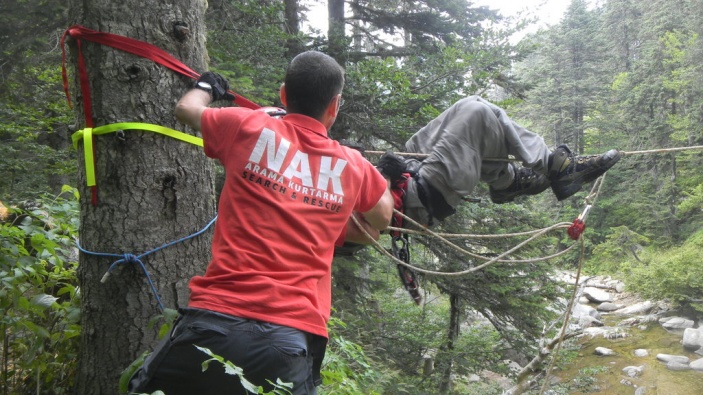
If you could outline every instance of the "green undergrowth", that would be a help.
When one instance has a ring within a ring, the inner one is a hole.
[[[77,364],[80,328],[79,290],[76,277],[77,255],[74,239],[77,235],[78,223],[77,190],[64,186],[62,194],[56,197],[42,197],[37,204],[24,203],[24,208],[11,208],[8,218],[0,222],[0,280],[2,284],[0,291],[0,322],[2,337],[1,376],[2,393],[44,393],[49,389],[52,394],[69,393],[74,381]]]
[[[703,301],[699,298],[703,291],[703,268],[700,264],[703,248],[703,230],[694,233],[680,244],[666,247],[657,246],[648,238],[632,231],[623,225],[612,229],[605,243],[598,245],[587,265],[587,271],[596,274],[610,274],[622,279],[626,285],[626,289],[643,297],[655,300],[666,300],[673,302],[675,306],[703,313]]]

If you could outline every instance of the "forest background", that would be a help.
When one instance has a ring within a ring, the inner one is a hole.
[[[347,70],[344,105],[331,137],[362,142],[366,150],[403,150],[404,140],[456,100],[468,95],[479,94],[505,108],[515,120],[543,136],[551,147],[566,143],[579,154],[599,153],[614,147],[627,152],[703,145],[703,44],[701,40],[703,0],[641,0],[572,1],[560,22],[515,41],[512,36],[535,21],[505,17],[465,0],[329,1],[329,31],[311,29],[306,4],[295,0],[211,1],[205,16],[210,69],[225,75],[235,91],[262,105],[276,105],[282,74],[291,57],[307,48],[332,54]],[[0,308],[2,312],[2,393],[75,393],[81,344],[81,295],[76,278],[80,155],[71,145],[71,134],[82,127],[67,104],[62,85],[60,37],[72,19],[67,5],[43,0],[3,1],[0,31],[0,201],[10,209],[0,227]],[[487,369],[508,375],[505,359],[530,360],[537,352],[538,339],[554,334],[541,332],[559,317],[549,306],[569,289],[552,275],[556,269],[573,270],[579,262],[578,248],[550,261],[529,260],[563,251],[574,243],[564,232],[552,232],[511,255],[526,262],[498,264],[465,276],[421,276],[424,303],[417,307],[400,287],[394,262],[369,247],[352,257],[335,259],[333,335],[321,393],[477,393],[499,393],[496,385],[467,382],[468,375]],[[693,150],[626,155],[607,176],[590,215],[585,236],[586,271],[620,277],[642,296],[669,300],[695,316],[702,312],[703,181],[701,152]],[[491,204],[483,185],[457,213],[437,230],[453,234],[505,234],[537,229],[576,218],[583,209],[587,191],[560,203],[548,193],[503,205]],[[426,236],[412,236],[411,262],[426,269],[455,273],[482,263]],[[483,257],[494,257],[521,241],[507,238],[460,240],[461,247]],[[146,282],[138,285],[148,294]]]

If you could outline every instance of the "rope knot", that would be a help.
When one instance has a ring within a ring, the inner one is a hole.
[[[124,263],[138,263],[139,261],[136,255],[127,253],[125,254],[124,254],[122,259]]]

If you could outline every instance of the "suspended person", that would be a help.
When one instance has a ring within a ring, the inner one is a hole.
[[[621,158],[619,150],[613,149],[599,155],[575,156],[565,144],[551,151],[540,136],[528,130],[511,120],[503,109],[477,96],[471,96],[458,101],[416,133],[406,142],[405,151],[429,155],[422,160],[402,158],[391,153],[384,154],[378,162],[378,169],[395,183],[407,172],[412,175],[403,186],[403,208],[405,214],[422,225],[431,226],[455,213],[455,209],[481,180],[489,185],[490,198],[495,203],[507,203],[522,195],[536,195],[550,188],[558,200],[563,200],[580,191],[583,185],[592,182],[602,175]],[[497,158],[507,158],[509,154],[513,156],[523,164],[519,166],[511,162],[490,160]]]
[[[330,316],[331,298],[331,268],[334,246],[345,239],[359,243],[372,241],[349,219],[354,212],[364,229],[377,239],[390,222],[394,205],[388,182],[361,154],[330,139],[327,134],[338,114],[345,73],[332,57],[310,50],[296,56],[289,65],[279,94],[288,114],[279,119],[260,111],[234,107],[208,108],[212,100],[233,99],[225,79],[214,73],[204,73],[178,103],[175,112],[180,121],[202,132],[205,154],[222,162],[226,172],[226,179],[219,202],[219,215],[212,243],[212,258],[204,275],[191,279],[189,308],[182,309],[172,331],[148,358],[130,382],[130,391],[140,393],[161,390],[168,394],[248,394],[235,376],[225,374],[223,367],[212,363],[204,373],[200,363],[210,358],[193,345],[204,347],[241,368],[247,380],[269,392],[277,381],[293,383],[292,394],[316,394],[315,386],[321,383],[319,372],[328,336],[326,324]]]

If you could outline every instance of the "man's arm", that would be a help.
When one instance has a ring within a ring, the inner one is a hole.
[[[389,225],[392,218],[394,205],[394,200],[389,187],[387,187],[379,200],[373,208],[366,212],[362,213],[365,221],[367,223],[373,228],[379,231],[385,230]]]
[[[363,213],[364,222],[361,222],[363,228],[376,240],[380,237],[380,232],[388,226],[393,215],[394,203],[394,199],[390,189],[391,184],[401,178],[406,169],[406,165],[405,160],[401,157],[396,155],[391,151],[387,151],[380,159],[376,169],[385,177],[387,184],[386,191],[374,208],[368,212]],[[347,228],[347,235],[344,241],[349,241],[357,243],[366,244],[371,243],[367,235],[351,220]],[[373,230],[373,233],[368,230]]]
[[[390,223],[393,213],[394,203],[392,195],[388,187],[382,196],[374,207],[370,210],[364,213],[355,213],[353,214],[363,228],[363,230],[359,228],[355,222],[350,218],[347,227],[345,238],[345,242],[350,242],[360,244],[370,244],[374,240],[378,240],[381,231],[386,229]],[[370,240],[368,236],[373,237]]]
[[[201,130],[201,117],[203,112],[209,105],[213,101],[223,100],[234,101],[234,95],[229,92],[229,85],[226,79],[217,73],[209,72],[204,72],[198,79],[193,89],[187,92],[179,101],[176,106],[175,113],[176,118],[181,122],[190,126],[197,130]]]
[[[361,214],[354,211],[353,216],[363,228],[362,230],[351,217],[348,222],[344,240],[345,246],[349,243],[360,245],[364,245],[371,244],[372,240],[378,240],[380,237],[380,231],[372,227],[366,222]]]
[[[192,89],[185,94],[178,102],[175,109],[175,117],[181,122],[199,131],[201,128],[201,117],[203,112],[208,106],[212,100],[211,94],[203,90],[197,89]]]

